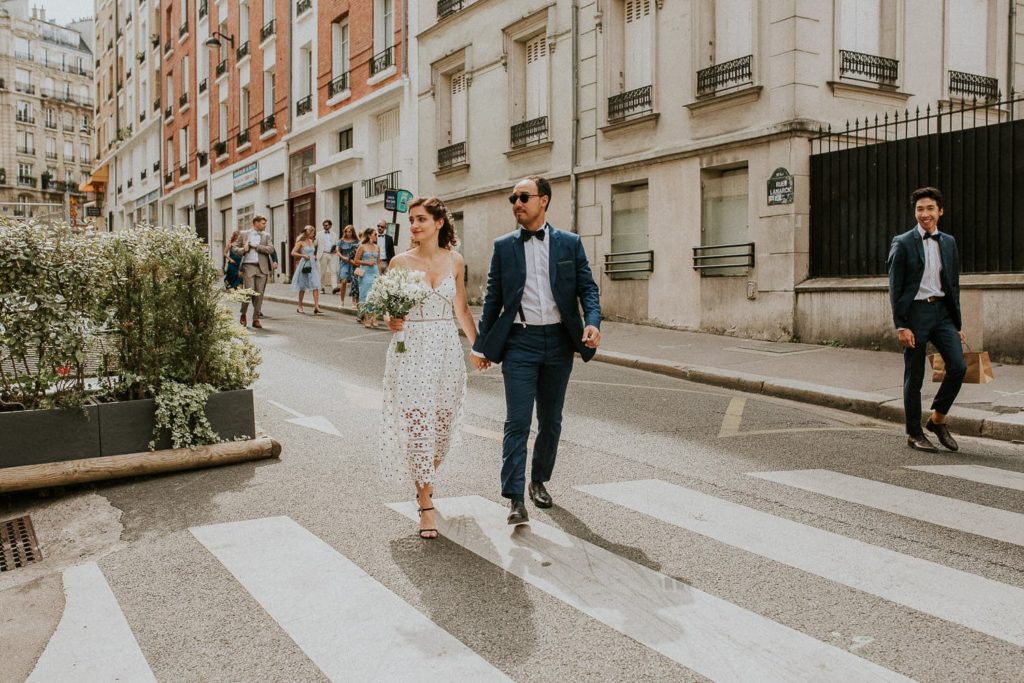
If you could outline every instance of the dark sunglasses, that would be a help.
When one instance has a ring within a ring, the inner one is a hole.
[[[531,197],[537,197],[542,195],[523,192],[518,194],[513,194],[508,197],[509,203],[514,205],[517,200],[523,204],[528,203]]]

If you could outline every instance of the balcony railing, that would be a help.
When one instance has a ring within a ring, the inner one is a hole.
[[[1000,93],[997,78],[988,77],[957,71],[949,71],[949,91],[951,95],[956,94],[966,99],[995,100],[999,99]]]
[[[58,126],[56,121],[54,120],[47,120],[44,122],[44,126],[48,129],[56,130]]]
[[[189,171],[187,163],[179,165],[179,179],[185,178],[189,176]]]
[[[133,182],[134,184],[133,178],[129,178],[126,184],[128,189],[131,189],[133,186]]]
[[[349,89],[349,73],[345,72],[333,79],[328,85],[328,98],[333,97]]]
[[[29,155],[35,155],[35,151],[34,146],[16,145],[16,150],[18,154]]]
[[[365,197],[368,198],[383,194],[385,190],[398,188],[400,180],[400,171],[393,171],[393,172],[362,181]]]
[[[165,110],[164,115],[164,119],[169,119],[173,117],[173,107],[169,104]]]
[[[262,135],[267,133],[276,129],[276,119],[274,114],[270,114],[262,119],[260,123],[260,134]]]
[[[148,169],[142,169],[140,172],[140,181],[145,181],[148,176]]]
[[[236,147],[241,147],[250,143],[250,135],[248,130],[243,130],[238,133],[236,137]]]
[[[275,35],[276,27],[275,19],[272,19],[263,25],[260,31],[260,41],[262,42]]]
[[[23,82],[15,81],[15,91],[30,95],[35,94],[35,88],[32,84]]]
[[[21,123],[34,124],[36,119],[30,114],[22,112],[16,112],[16,121]]]
[[[139,120],[141,124],[143,122],[147,119],[147,114],[145,110],[144,109],[140,112],[139,116]]]
[[[57,160],[59,155],[55,152],[49,152],[49,151],[45,153],[45,156],[47,160]]]
[[[22,51],[15,50],[15,58],[19,61],[24,61],[29,62],[33,61],[31,53]]]
[[[840,50],[840,76],[846,78],[888,84],[894,84],[898,78],[899,60],[846,50]]]
[[[198,87],[198,93],[202,93],[206,91],[208,86],[208,79],[204,78],[199,81]]]
[[[312,8],[312,0],[297,0],[296,5],[296,16],[303,14],[306,11]]]
[[[153,111],[157,112],[160,111],[161,106],[161,102],[160,98],[158,98],[154,101],[153,110]]]
[[[466,0],[437,0],[437,17],[439,21],[463,9]]]
[[[173,49],[173,42],[169,37],[164,44],[164,51],[165,55],[171,53]]]
[[[370,66],[370,75],[373,76],[393,66],[394,66],[394,47],[392,46],[373,56]]]
[[[296,104],[296,116],[301,116],[310,113],[312,110],[312,95],[310,94],[298,100]]]
[[[213,145],[214,154],[218,157],[223,156],[227,154],[227,141],[215,141]]]
[[[218,78],[226,74],[228,63],[226,58],[217,64],[215,70],[215,77]]]
[[[755,267],[755,243],[745,243],[706,245],[692,248],[693,252],[693,268],[698,271],[719,271],[714,274],[734,274],[735,270],[723,272],[723,269],[747,269]]]
[[[652,93],[652,86],[643,86],[608,98],[608,121],[619,121],[653,112]]]
[[[188,34],[189,28],[188,21],[186,21],[179,27],[179,38],[183,37]]]
[[[73,124],[66,124],[66,123],[62,125],[62,130],[65,132],[74,132],[75,129]]]
[[[548,120],[546,115],[516,124],[511,127],[510,143],[513,148],[521,147],[546,141],[548,138]]]
[[[201,19],[207,16],[208,12],[208,4],[207,0],[201,0],[198,7],[198,18]]]
[[[158,173],[160,169],[160,163],[161,162],[157,161],[153,163],[152,168],[152,169],[154,173]]]
[[[236,50],[236,59],[240,60],[250,55],[250,42],[247,40],[240,44]]]
[[[37,183],[37,178],[33,176],[29,176],[19,175],[18,178],[17,183],[19,186],[26,187],[35,188]]]
[[[180,95],[178,99],[179,108],[184,108],[189,102],[189,93],[185,92]]]
[[[643,275],[654,271],[654,254],[653,250],[606,253],[603,268],[606,275],[613,279],[648,279]]]
[[[202,151],[198,151],[196,155],[197,157],[198,163],[201,168],[207,165],[209,156],[208,152]]]
[[[167,185],[172,185],[173,183],[173,172],[171,172],[164,175],[164,184]]]
[[[466,143],[463,141],[442,148],[437,151],[437,162],[439,170],[447,169],[467,163]]]
[[[702,69],[697,72],[697,97],[713,95],[717,92],[753,83],[752,64],[753,56],[749,55]]]

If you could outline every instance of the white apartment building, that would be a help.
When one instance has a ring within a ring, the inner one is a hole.
[[[810,141],[822,126],[842,127],[847,120],[954,106],[978,86],[1006,96],[1024,91],[1024,4],[1016,0],[824,0],[817,2],[750,0],[567,0],[507,3],[494,0],[442,0],[422,15],[418,33],[419,156],[421,192],[444,197],[463,225],[471,295],[483,284],[491,240],[514,227],[506,196],[518,178],[536,172],[553,180],[552,224],[581,234],[601,289],[604,313],[612,318],[771,339],[842,339],[859,344],[892,337],[883,278],[827,281],[810,276]],[[966,322],[976,338],[996,338],[1008,324],[997,320],[995,295],[983,287],[1003,287],[1020,301],[1023,284],[1002,276],[965,295],[978,301]],[[912,226],[899,218],[892,232]],[[769,198],[769,188],[792,188]]]

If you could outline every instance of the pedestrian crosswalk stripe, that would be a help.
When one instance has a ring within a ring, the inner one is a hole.
[[[965,572],[809,526],[662,481],[647,480],[579,486],[575,488],[600,498],[741,549],[1018,645],[1024,646],[1024,590]]]
[[[191,532],[231,573],[330,680],[404,680],[440,680],[507,681],[507,676],[339,553],[288,517],[276,517],[191,528]]]
[[[91,562],[66,569],[63,573],[65,608],[58,626],[28,679],[29,683],[51,683],[55,681],[74,681],[78,683],[117,681],[157,681],[154,676],[107,582],[96,563]]]
[[[513,528],[505,523],[506,508],[478,496],[434,500],[440,534],[552,596],[700,674],[716,680],[857,681],[905,681],[909,679],[862,658],[628,560],[546,524],[536,522]],[[417,518],[414,503],[394,503],[389,506],[412,520]]]
[[[1024,515],[951,498],[821,469],[749,473],[755,477],[938,525],[1017,545],[1024,545]]]
[[[917,470],[945,476],[958,478],[999,487],[1012,489],[1024,492],[1024,472],[1011,471],[977,465],[941,465],[925,466],[907,466],[907,469]]]

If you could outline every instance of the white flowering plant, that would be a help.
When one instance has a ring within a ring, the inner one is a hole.
[[[375,280],[363,307],[364,312],[372,314],[403,318],[415,307],[421,304],[430,292],[425,273],[399,268],[392,268]],[[396,352],[406,352],[404,331],[396,333]]]

